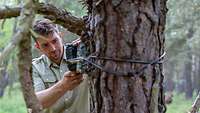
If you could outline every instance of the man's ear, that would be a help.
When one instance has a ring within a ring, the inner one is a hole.
[[[65,33],[64,32],[60,32],[58,33],[61,38],[63,39]]]
[[[40,49],[39,44],[37,41],[34,43],[34,46],[38,49]]]

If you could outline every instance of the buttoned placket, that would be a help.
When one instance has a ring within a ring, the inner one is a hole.
[[[52,73],[54,73],[55,78],[56,76],[57,81],[61,80],[61,77],[59,69],[60,71],[60,67],[54,64],[51,64],[49,68],[51,69]]]

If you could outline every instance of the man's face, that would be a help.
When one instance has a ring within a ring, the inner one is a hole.
[[[57,32],[54,32],[50,34],[47,36],[43,36],[46,38],[37,38],[38,45],[39,45],[38,49],[44,54],[52,61],[58,64],[59,64],[62,57],[63,51],[63,47],[62,40],[60,36]]]

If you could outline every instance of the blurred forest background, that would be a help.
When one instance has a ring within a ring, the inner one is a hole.
[[[200,90],[200,37],[199,39],[200,33],[200,0],[168,0],[168,11],[166,24],[165,35],[166,40],[165,47],[167,54],[164,65],[164,72],[165,80],[164,84],[165,88],[166,100],[169,104],[167,104],[167,113],[184,113],[189,110],[197,94]],[[16,55],[17,49],[15,49],[6,59],[0,66],[0,113],[25,113],[26,109],[18,81],[17,66],[17,61]],[[0,20],[0,50],[1,52],[9,42],[13,34],[16,33],[16,28],[18,21],[17,17],[12,19]],[[57,1],[53,0],[43,0],[43,2],[48,3],[54,4],[58,7],[63,8],[72,13],[70,14],[80,17],[86,16],[86,10],[78,0],[61,0]],[[17,4],[22,5],[24,0],[0,0],[0,8],[5,7],[11,7]],[[64,38],[65,42],[69,42],[77,38],[77,36],[69,32],[61,27],[58,28],[64,33]],[[41,54],[35,49],[33,43],[32,51],[33,57],[37,57]],[[37,18],[42,18],[41,16],[37,16]]]

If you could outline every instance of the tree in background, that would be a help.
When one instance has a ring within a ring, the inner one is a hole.
[[[198,89],[197,85],[200,81],[199,80],[198,67],[197,63],[200,56],[198,51],[200,50],[199,45],[198,47],[196,46],[200,44],[199,37],[199,20],[200,16],[198,12],[200,11],[200,1],[196,0],[189,1],[185,0],[178,1],[174,0],[169,0],[168,3],[169,11],[167,16],[166,31],[166,42],[167,48],[166,50],[168,54],[167,59],[168,59],[165,66],[166,83],[169,83],[164,86],[170,86],[168,85],[172,82],[169,82],[173,80],[176,91],[185,92],[186,96],[186,98],[191,98],[193,94],[193,90],[196,90],[198,92],[199,87]]]

